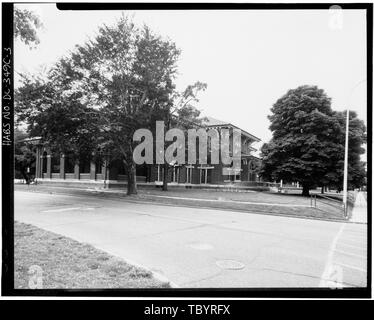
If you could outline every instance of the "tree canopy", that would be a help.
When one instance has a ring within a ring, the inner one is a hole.
[[[37,15],[29,10],[16,8],[15,6],[14,11],[14,35],[15,39],[19,39],[27,45],[31,47],[40,43],[39,38],[37,34],[37,29],[40,29],[43,25],[41,21]]]
[[[270,128],[273,134],[271,141],[262,147],[263,164],[261,170],[261,175],[265,178],[271,180],[283,180],[287,182],[300,182],[303,187],[303,194],[308,196],[310,188],[317,186],[331,186],[338,187],[342,181],[342,173],[344,161],[345,121],[345,113],[332,111],[331,100],[322,89],[315,86],[301,86],[295,89],[290,90],[275,103],[271,109],[272,114],[268,117],[271,122]],[[356,113],[350,112],[349,151],[350,155],[349,161],[350,167],[351,181],[357,184],[360,180],[358,172],[362,173],[360,160],[360,156],[363,152],[362,145],[365,141],[365,127],[362,121],[358,119]]]
[[[196,100],[196,90],[205,87],[200,83],[190,86],[181,94],[176,93],[174,81],[176,76],[178,59],[180,51],[173,42],[154,33],[146,26],[138,27],[126,16],[122,16],[114,26],[103,25],[99,29],[96,37],[81,45],[77,45],[73,51],[58,61],[45,77],[23,77],[23,84],[16,94],[16,109],[19,121],[27,122],[29,131],[33,135],[41,136],[48,145],[60,152],[72,151],[77,154],[94,154],[98,152],[110,153],[112,159],[119,159],[124,163],[128,178],[128,194],[136,193],[136,168],[133,159],[134,146],[133,137],[135,130],[142,128],[154,129],[156,120],[167,120],[181,95],[185,102],[191,97]],[[199,112],[189,103],[178,109],[177,116],[181,118],[198,118]]]
[[[27,142],[28,134],[20,129],[16,128],[15,131],[15,141],[14,154],[15,176],[18,179],[24,179],[28,184],[30,181],[30,175],[31,171],[35,172],[35,162],[36,158],[35,155],[34,148],[31,144]]]

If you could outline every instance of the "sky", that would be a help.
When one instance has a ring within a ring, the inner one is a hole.
[[[182,50],[178,65],[177,89],[182,90],[188,85],[200,80],[209,86],[200,96],[198,107],[204,116],[209,116],[232,123],[258,137],[265,143],[271,139],[270,123],[267,117],[273,104],[290,89],[303,85],[316,85],[324,90],[332,100],[332,108],[339,111],[348,108],[356,111],[361,119],[366,122],[366,26],[365,10],[291,10],[159,11],[59,11],[54,4],[17,4],[21,8],[26,8],[33,11],[39,15],[44,26],[43,30],[39,31],[40,44],[34,49],[29,48],[19,41],[15,41],[15,71],[34,73],[43,68],[48,68],[62,56],[67,54],[77,44],[82,44],[88,39],[94,37],[98,27],[103,24],[114,24],[122,12],[131,16],[137,24],[146,24],[163,37],[171,39]]]

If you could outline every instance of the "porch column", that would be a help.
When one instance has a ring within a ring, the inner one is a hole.
[[[65,179],[65,155],[63,154],[61,154],[60,159],[60,179]]]
[[[80,173],[79,164],[79,160],[75,160],[74,171],[74,179],[79,179]]]
[[[96,180],[96,165],[94,161],[90,161],[90,180]]]
[[[35,179],[38,179],[39,178],[40,166],[40,149],[37,145],[36,150],[36,160],[35,175]]]
[[[51,163],[51,154],[47,154],[47,172],[46,176],[49,180],[50,179],[52,178]]]
[[[39,169],[38,174],[40,178],[43,178],[43,173],[44,163],[44,159],[43,154],[42,152],[39,156],[40,161],[39,164]]]

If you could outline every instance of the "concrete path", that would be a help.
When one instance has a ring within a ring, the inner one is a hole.
[[[353,222],[363,223],[367,223],[367,202],[365,199],[363,192],[358,192],[354,205],[352,212],[352,216],[350,220]]]
[[[367,225],[294,218],[207,209],[135,203],[119,199],[104,199],[91,196],[79,196],[36,193],[15,191],[15,219],[90,244],[111,254],[118,256],[131,263],[144,266],[164,276],[181,287],[311,287],[366,286],[366,269]]]

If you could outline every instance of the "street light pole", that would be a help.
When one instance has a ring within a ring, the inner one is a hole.
[[[347,109],[346,118],[346,126],[345,143],[345,147],[344,166],[344,172],[343,191],[343,196],[344,214],[348,213],[347,212],[347,190],[348,170],[348,147],[349,119],[349,109]]]

